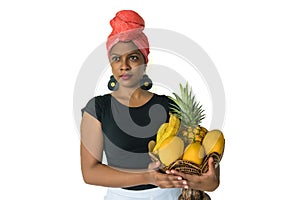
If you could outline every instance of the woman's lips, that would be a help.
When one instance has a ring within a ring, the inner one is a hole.
[[[123,74],[125,75],[121,75],[120,78],[124,80],[126,80],[130,79],[132,75],[128,74]]]

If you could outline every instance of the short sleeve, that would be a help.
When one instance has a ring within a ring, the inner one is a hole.
[[[90,99],[84,108],[81,109],[82,114],[82,116],[84,112],[86,112],[93,116],[95,118],[99,121],[101,121],[99,115],[98,116],[99,110],[100,109],[96,107],[98,107],[97,104],[95,96],[94,98]]]

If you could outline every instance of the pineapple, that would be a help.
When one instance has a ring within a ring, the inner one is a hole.
[[[178,134],[179,138],[180,137],[184,140],[185,146],[193,142],[197,141],[201,143],[204,137],[207,132],[206,128],[200,126],[200,124],[205,117],[205,114],[203,114],[204,110],[202,108],[202,104],[201,106],[199,102],[197,102],[195,97],[193,94],[191,88],[189,91],[189,87],[188,82],[184,88],[180,83],[180,93],[181,91],[180,97],[178,94],[174,93],[175,98],[171,97],[170,98],[176,103],[172,105],[171,109],[176,116],[181,120],[181,126],[180,131]]]

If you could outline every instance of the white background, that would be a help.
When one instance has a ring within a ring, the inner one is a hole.
[[[226,136],[226,149],[221,165],[221,185],[216,191],[210,194],[213,199],[300,199],[297,183],[300,177],[297,157],[299,153],[298,131],[299,117],[299,72],[300,34],[299,25],[300,13],[297,1],[268,1],[264,0],[240,1],[169,1],[165,0],[153,1],[129,0],[107,1],[31,1],[0,1],[0,83],[1,99],[0,182],[1,186],[0,199],[102,199],[104,188],[88,185],[82,182],[79,158],[79,138],[73,115],[73,94],[75,81],[82,64],[91,52],[100,44],[104,42],[111,29],[108,22],[119,9],[134,9],[144,17],[147,28],[161,28],[173,30],[183,34],[195,41],[206,51],[218,69],[224,85],[226,97],[226,118],[223,129]]]

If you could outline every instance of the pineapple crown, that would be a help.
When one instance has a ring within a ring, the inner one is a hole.
[[[176,104],[171,104],[171,108],[170,109],[173,113],[175,115],[179,118],[181,119],[181,124],[186,127],[193,127],[200,124],[203,119],[205,118],[205,114],[203,114],[204,110],[202,109],[202,105],[196,100],[195,96],[192,91],[192,88],[190,88],[187,82],[184,88],[181,83],[179,86],[180,86],[180,95],[173,93],[175,97],[168,97]]]

